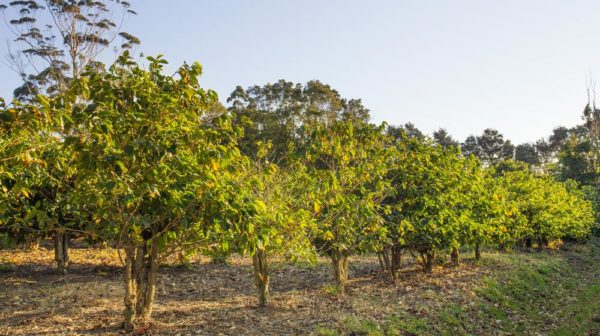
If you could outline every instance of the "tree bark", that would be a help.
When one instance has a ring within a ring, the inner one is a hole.
[[[267,306],[269,298],[269,293],[270,275],[267,258],[267,254],[265,249],[257,248],[253,256],[253,263],[255,282],[256,287],[259,301],[259,307],[263,308]]]
[[[398,273],[400,269],[401,263],[402,252],[402,248],[400,245],[396,244],[392,247],[392,270],[393,282],[396,282],[398,279]]]
[[[342,288],[345,286],[348,278],[348,258],[345,252],[337,250],[333,250],[330,255],[332,261],[334,280],[336,285]]]
[[[420,251],[421,257],[421,262],[423,269],[425,273],[432,273],[433,268],[433,264],[435,257],[435,250],[426,250],[424,251]]]
[[[134,328],[136,323],[140,320],[146,320],[151,317],[156,289],[156,280],[158,265],[157,261],[158,257],[158,243],[156,239],[151,239],[139,246],[130,246],[126,248],[125,269],[125,296],[124,329],[130,332]]]
[[[453,246],[451,253],[451,265],[456,267],[460,266],[460,257],[458,248],[454,247]]]
[[[145,278],[143,282],[145,286],[144,297],[144,302],[138,311],[139,316],[143,319],[148,319],[151,317],[156,290],[156,281],[158,265],[157,261],[158,257],[158,242],[156,239],[152,239],[150,245],[150,250],[146,259],[145,268]]]
[[[379,253],[380,254],[382,261],[380,260],[382,267],[385,267],[385,271],[387,275],[388,279],[391,283],[395,283],[398,279],[398,273],[400,269],[401,262],[402,248],[399,244],[395,244]]]
[[[70,259],[69,258],[69,237],[68,233],[60,230],[56,230],[54,236],[54,247],[55,259],[59,273],[63,275],[66,274]]]
[[[387,272],[386,271],[386,267],[384,263],[384,254],[383,256],[384,251],[382,251],[377,253],[379,263],[381,271],[381,273]]]
[[[476,261],[480,261],[481,259],[481,251],[480,244],[478,243],[476,244],[475,245],[475,259]]]
[[[137,298],[136,296],[137,292],[134,267],[135,261],[135,247],[129,247],[125,249],[126,256],[125,257],[124,273],[125,289],[125,295],[124,302],[125,306],[124,315],[124,321],[123,328],[129,332],[133,331],[136,318],[136,306]]]

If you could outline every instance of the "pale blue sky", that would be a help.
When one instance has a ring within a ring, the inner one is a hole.
[[[496,128],[516,143],[532,141],[549,134],[554,127],[561,125],[572,126],[580,122],[580,115],[586,100],[586,79],[590,73],[600,79],[600,0],[412,0],[209,0],[132,1],[138,16],[129,19],[125,28],[142,39],[141,51],[148,55],[163,53],[173,66],[185,61],[200,61],[205,68],[204,86],[215,89],[224,101],[236,85],[246,86],[276,81],[281,78],[296,82],[318,79],[331,85],[347,98],[362,98],[376,122],[387,120],[390,124],[413,122],[426,133],[443,126],[458,140],[489,127]],[[3,64],[0,68],[0,96],[9,96],[19,80]],[[6,31],[3,26],[0,31],[0,52],[5,53]],[[105,57],[112,57],[110,49]]]

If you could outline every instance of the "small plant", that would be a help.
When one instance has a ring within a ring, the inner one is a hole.
[[[374,322],[366,320],[362,320],[355,317],[348,317],[343,320],[344,327],[349,335],[354,335],[377,336],[383,336],[384,334],[380,325]]]
[[[323,291],[328,294],[334,296],[338,296],[342,294],[343,294],[344,290],[343,287],[336,284],[334,284],[328,283],[323,286]]]
[[[317,334],[321,336],[338,336],[341,334],[336,330],[331,328],[325,327],[318,327],[317,330]]]
[[[1,260],[0,261],[0,272],[9,272],[14,270],[14,266],[13,264],[9,262],[5,262]]]

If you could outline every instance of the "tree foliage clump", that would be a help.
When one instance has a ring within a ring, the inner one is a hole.
[[[368,122],[370,118],[369,111],[359,99],[345,99],[332,87],[319,81],[310,81],[303,85],[281,80],[275,83],[262,86],[254,86],[244,89],[238,86],[226,101],[231,104],[230,111],[234,113],[237,123],[245,126],[244,136],[240,141],[240,148],[245,155],[253,156],[258,152],[257,143],[271,141],[273,145],[272,156],[275,161],[281,161],[288,152],[288,144],[301,145],[310,138],[310,130],[319,125],[329,126],[339,121],[350,122],[359,125]]]
[[[223,115],[207,124],[202,117],[218,99],[215,92],[201,88],[198,81],[203,69],[198,63],[180,66],[177,78],[162,74],[166,62],[162,57],[148,58],[150,63],[147,70],[140,67],[126,53],[107,71],[101,73],[94,71],[84,74],[74,88],[86,103],[70,102],[64,106],[68,116],[69,135],[64,144],[77,153],[78,163],[77,197],[74,201],[82,207],[92,205],[94,209],[90,230],[108,234],[106,238],[115,241],[124,250],[125,298],[125,327],[130,330],[139,319],[150,318],[155,291],[156,273],[161,258],[172,253],[187,242],[201,240],[214,223],[205,220],[224,210],[210,206],[214,204],[223,205],[230,176],[235,171],[239,154],[237,147],[238,130],[233,127],[229,116]]]
[[[331,258],[335,283],[341,287],[345,285],[348,275],[348,257],[356,253],[367,251],[377,244],[384,231],[381,204],[388,190],[389,181],[384,178],[389,167],[388,163],[393,156],[393,149],[386,144],[386,138],[382,136],[383,126],[364,125],[357,127],[351,122],[339,122],[328,127],[320,126],[313,131],[303,150],[308,172],[313,180],[311,194],[314,211],[314,219],[318,228],[318,236],[315,242],[319,251]]]

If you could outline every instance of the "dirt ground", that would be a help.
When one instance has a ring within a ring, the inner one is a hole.
[[[400,309],[419,316],[434,314],[437,308],[449,302],[460,305],[470,305],[475,295],[474,289],[481,278],[493,271],[485,266],[475,266],[469,259],[459,268],[437,267],[432,275],[423,274],[410,256],[404,258],[404,265],[399,284],[389,285],[379,272],[379,265],[376,257],[356,257],[351,260],[348,294],[334,296],[327,285],[332,279],[327,259],[315,265],[275,265],[272,274],[272,294],[270,308],[258,309],[251,274],[251,261],[244,258],[233,258],[228,265],[216,265],[203,258],[193,260],[189,268],[167,265],[160,270],[155,308],[152,322],[136,330],[137,335],[315,335],[318,328],[338,325],[345,316],[367,317],[372,320],[382,319]],[[54,270],[52,251],[43,247],[39,251],[0,250],[0,315],[0,335],[121,335],[119,327],[122,319],[123,296],[122,275],[117,251],[112,249],[72,249],[70,274],[61,277]]]

